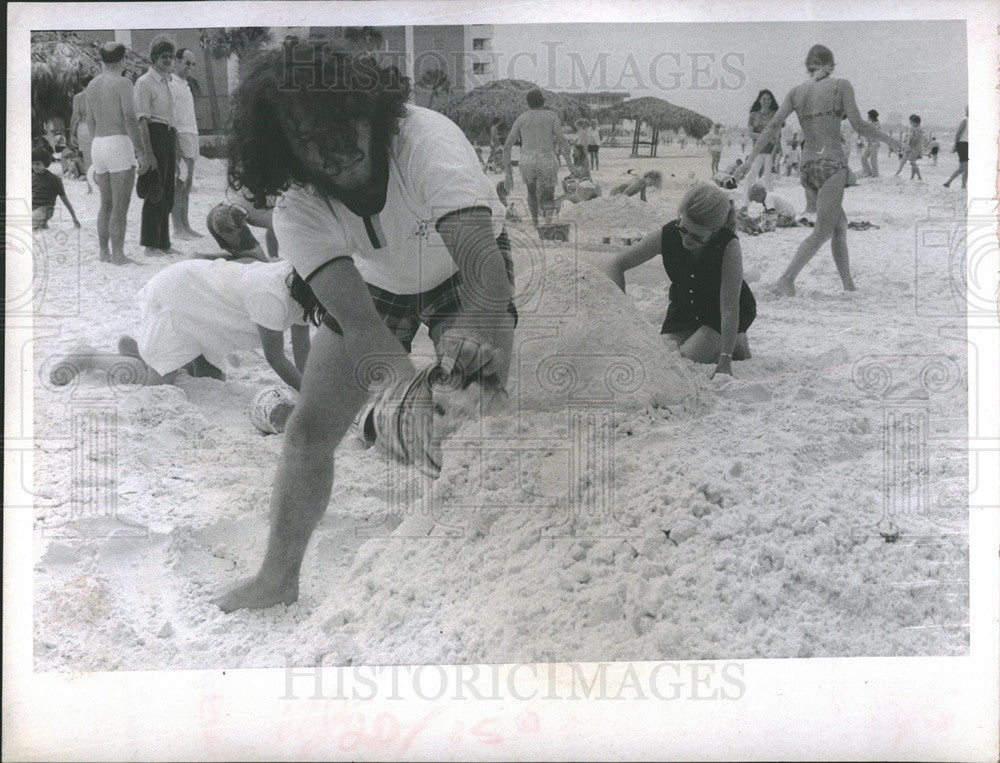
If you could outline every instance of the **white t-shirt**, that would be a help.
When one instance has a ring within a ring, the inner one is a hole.
[[[303,310],[291,297],[286,281],[292,269],[288,262],[242,264],[223,260],[187,260],[168,266],[153,276],[138,293],[137,300],[141,309],[140,330],[137,338],[141,358],[161,375],[173,371],[201,354],[216,367],[225,368],[229,353],[260,348],[261,344],[257,325],[283,333],[294,324],[303,324]]]
[[[796,217],[796,211],[793,205],[783,198],[771,192],[766,195],[764,204],[764,208],[769,211],[775,211],[780,216]]]
[[[458,126],[442,114],[428,109],[409,105],[390,146],[388,187],[384,209],[370,218],[356,215],[337,199],[320,197],[312,187],[292,187],[279,198],[272,218],[281,256],[291,262],[303,279],[334,258],[349,254],[366,282],[396,294],[418,294],[437,286],[458,271],[434,224],[449,212],[478,206],[490,208],[495,236],[501,233],[505,211],[470,142]]]
[[[175,129],[181,133],[198,133],[193,97],[187,81],[173,73],[169,82],[172,99]]]

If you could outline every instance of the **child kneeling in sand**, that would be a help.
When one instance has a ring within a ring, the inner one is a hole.
[[[747,198],[749,202],[756,202],[762,205],[765,212],[777,215],[776,227],[797,227],[795,207],[785,199],[772,192],[768,191],[764,184],[759,182],[754,184],[747,190]]]
[[[101,352],[85,346],[56,363],[50,374],[50,382],[58,387],[67,384],[82,370],[104,371],[114,383],[132,383],[150,386],[173,382],[182,368],[192,375],[226,379],[221,369],[230,353],[263,348],[267,362],[284,382],[298,391],[310,346],[309,317],[303,306],[310,304],[304,293],[309,287],[295,275],[290,262],[240,264],[224,260],[189,260],[173,264],[158,272],[137,294],[141,312],[138,340],[127,335],[120,338],[117,353]],[[294,364],[285,354],[283,333],[291,328]]]
[[[698,363],[717,363],[712,375],[720,374],[732,375],[731,361],[749,359],[750,351],[746,332],[756,316],[756,302],[748,285],[743,279],[743,264],[739,241],[734,230],[736,211],[728,194],[719,187],[700,183],[688,191],[679,205],[678,218],[650,234],[615,257],[608,266],[607,273],[620,288],[625,289],[624,273],[660,254],[670,282],[668,307],[661,331],[677,343],[683,356]]]

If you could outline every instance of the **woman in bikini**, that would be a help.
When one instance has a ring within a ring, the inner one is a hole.
[[[805,64],[811,78],[793,89],[758,138],[744,168],[750,166],[768,143],[774,139],[782,123],[794,110],[803,129],[805,145],[800,166],[800,177],[810,208],[815,204],[817,212],[816,223],[811,233],[800,245],[790,265],[771,289],[777,295],[795,296],[794,282],[797,275],[827,240],[831,240],[833,258],[845,290],[854,291],[855,286],[850,272],[847,243],[847,219],[842,206],[843,195],[848,176],[847,161],[841,138],[841,121],[846,118],[857,133],[869,139],[879,139],[898,149],[899,143],[861,118],[851,84],[847,80],[831,78],[835,64],[832,52],[823,45],[815,45],[809,51]],[[747,173],[742,167],[737,178],[741,178]]]

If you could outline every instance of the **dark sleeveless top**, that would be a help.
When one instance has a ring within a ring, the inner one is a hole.
[[[677,226],[679,221],[675,220],[662,227],[661,254],[665,270],[670,280],[668,310],[660,333],[673,333],[708,326],[721,333],[721,315],[720,294],[723,256],[728,243],[737,236],[730,228],[723,228],[713,235],[696,257],[683,246]],[[756,317],[756,302],[748,284],[744,280],[741,284],[738,332],[744,333]]]

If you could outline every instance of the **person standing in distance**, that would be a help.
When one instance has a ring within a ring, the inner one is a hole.
[[[182,239],[201,238],[202,234],[196,232],[190,226],[188,218],[188,209],[189,197],[193,182],[194,165],[199,153],[199,136],[193,97],[188,79],[197,63],[193,52],[186,48],[179,48],[176,53],[176,69],[172,74],[169,81],[173,102],[174,117],[177,133],[177,167],[174,204],[171,214],[174,236]]]
[[[128,210],[135,181],[136,165],[141,173],[156,165],[146,130],[140,130],[135,111],[133,85],[124,73],[126,47],[118,42],[108,42],[100,47],[102,70],[85,89],[85,120],[92,139],[91,146],[92,170],[101,198],[97,221],[100,260],[117,265],[137,264],[123,254]]]
[[[134,95],[135,112],[155,159],[160,193],[152,192],[145,198],[142,210],[141,243],[147,256],[164,256],[171,253],[169,221],[174,199],[177,142],[173,101],[170,83],[175,57],[175,45],[164,36],[157,36],[152,41],[149,54],[152,65],[136,82]]]

